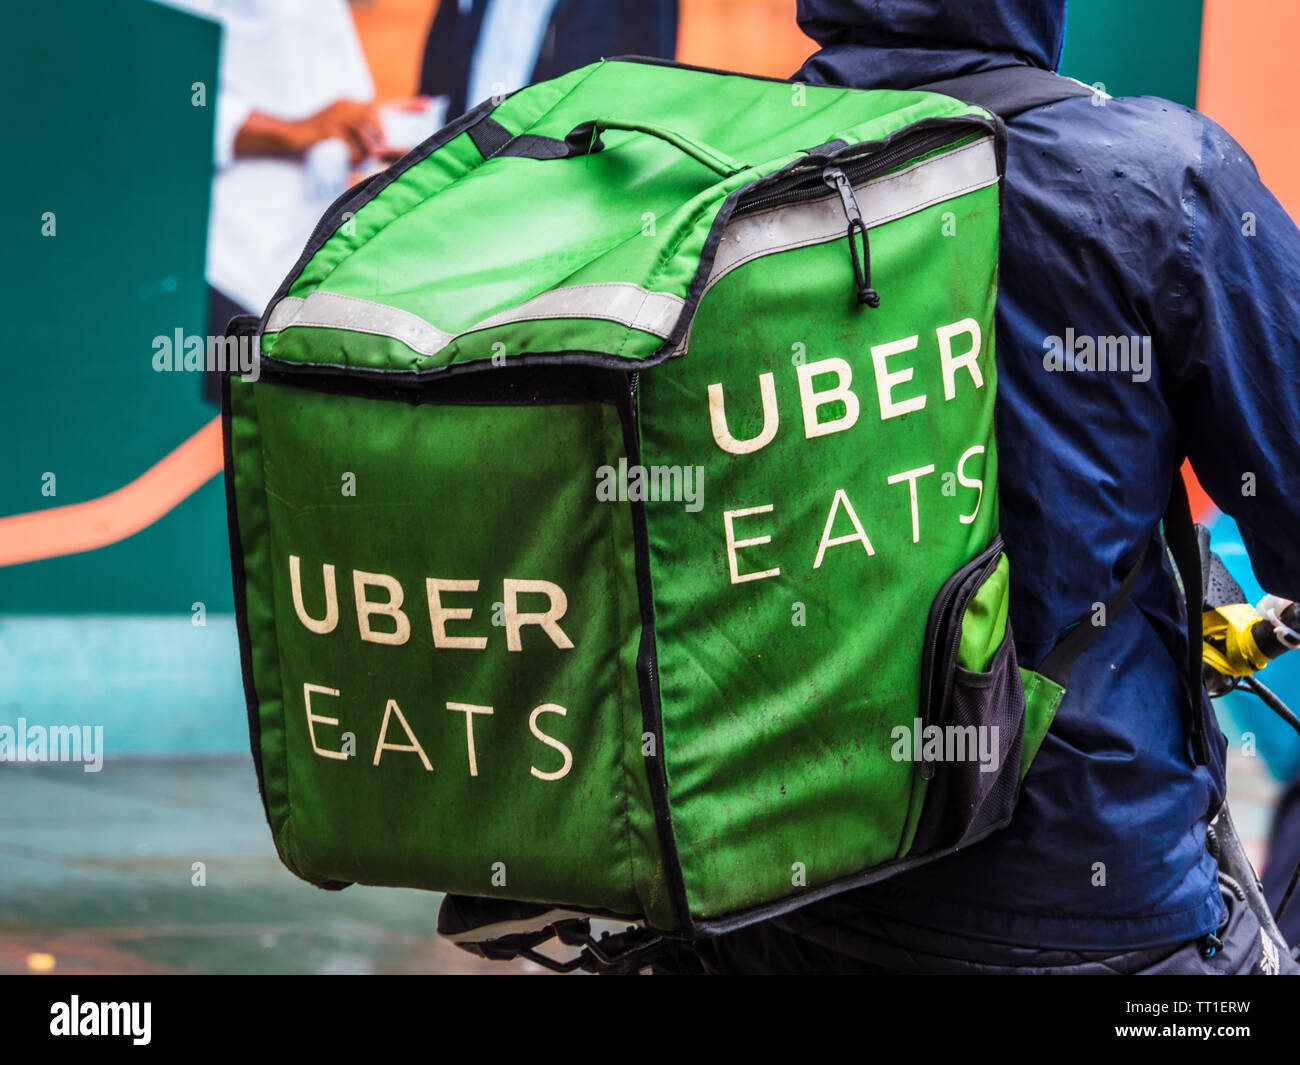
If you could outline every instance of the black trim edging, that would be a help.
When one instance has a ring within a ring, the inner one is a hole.
[[[695,931],[684,882],[684,878],[669,801],[661,701],[658,682],[653,593],[651,580],[646,505],[644,501],[630,501],[634,538],[635,571],[642,624],[636,667],[644,730],[651,733],[656,743],[655,757],[644,758],[661,852],[660,857],[677,926],[674,935],[691,938]],[[618,408],[623,425],[625,448],[630,465],[640,464],[641,458],[636,393],[636,375],[632,376],[618,403]]]

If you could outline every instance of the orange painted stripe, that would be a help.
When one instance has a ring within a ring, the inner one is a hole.
[[[1194,521],[1210,525],[1220,512],[1200,483],[1194,472],[1190,462],[1185,460],[1182,467],[1182,475],[1187,488],[1190,507]]]
[[[0,567],[92,550],[123,540],[157,521],[223,469],[221,418],[217,417],[130,483],[113,492],[93,500],[0,518]]]

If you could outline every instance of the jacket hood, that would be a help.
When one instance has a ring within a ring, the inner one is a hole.
[[[929,80],[1014,64],[1032,65],[1055,71],[1058,67],[1065,32],[1066,0],[798,0],[798,21],[803,31],[823,48],[811,58],[800,76],[816,82],[828,79],[816,76],[820,59],[841,66],[851,55],[854,65],[872,84],[908,87]]]

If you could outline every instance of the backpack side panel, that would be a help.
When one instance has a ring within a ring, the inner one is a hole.
[[[851,259],[843,233],[803,224],[820,242],[790,247],[798,222],[736,218],[722,240],[724,249],[742,227],[761,225],[784,242],[717,279],[700,302],[685,355],[640,376],[641,424],[645,465],[700,470],[703,507],[663,501],[647,505],[669,792],[691,908],[704,922],[862,874],[910,856],[927,789],[914,760],[894,757],[897,727],[912,731],[923,714],[923,666],[932,604],[947,580],[995,542],[997,526],[994,332],[999,196],[990,137],[972,150],[986,153],[989,181],[870,228],[871,267],[882,305],[873,311],[855,302]],[[864,216],[890,214],[887,196],[911,205],[905,181],[857,190]],[[813,205],[771,211],[814,215]],[[839,205],[820,200],[822,215]]]

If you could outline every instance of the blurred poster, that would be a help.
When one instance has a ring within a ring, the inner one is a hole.
[[[644,0],[634,5],[609,3],[605,0],[443,0],[431,27],[422,60],[419,93],[447,99],[446,118],[453,119],[487,98],[503,96],[531,82],[549,79],[602,58],[628,54],[672,58],[677,50],[678,0]]]

